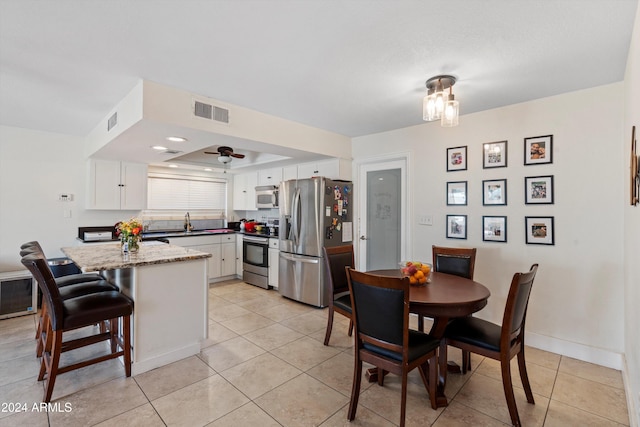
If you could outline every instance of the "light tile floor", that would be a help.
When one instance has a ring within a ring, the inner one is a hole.
[[[352,338],[347,337],[348,320],[337,314],[329,347],[323,345],[327,312],[285,299],[274,291],[267,291],[235,280],[211,286],[209,294],[209,336],[200,354],[127,379],[121,364],[113,360],[61,375],[55,386],[51,411],[37,411],[44,385],[36,381],[39,365],[35,355],[35,317],[29,316],[0,320],[0,426],[206,426],[294,426],[396,426],[399,421],[400,382],[394,375],[387,376],[384,387],[363,382],[356,419],[351,424],[346,420],[353,370]],[[528,347],[527,364],[536,404],[527,404],[514,361],[513,367],[516,398],[522,423],[526,426],[611,426],[629,425],[621,372]],[[465,375],[449,375],[446,391],[450,406],[433,411],[430,407],[427,394],[417,372],[411,373],[408,393],[407,426],[502,426],[511,424],[501,385],[499,362],[472,355],[473,372]],[[450,349],[449,358],[459,362],[460,350]],[[97,346],[75,351],[85,354],[102,350]],[[79,357],[71,352],[64,355],[67,360]]]

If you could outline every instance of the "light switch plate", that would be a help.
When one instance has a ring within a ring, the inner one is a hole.
[[[433,225],[433,216],[431,215],[423,215],[419,217],[419,224],[422,225],[429,225],[429,226]]]

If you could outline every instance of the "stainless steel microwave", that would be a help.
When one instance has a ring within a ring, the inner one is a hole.
[[[278,186],[259,186],[255,188],[256,196],[256,207],[259,209],[265,209],[278,208]]]

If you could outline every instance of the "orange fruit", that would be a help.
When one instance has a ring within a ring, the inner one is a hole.
[[[415,276],[410,276],[409,280],[411,285],[416,285],[414,284],[418,283],[418,278],[417,280]]]
[[[418,280],[419,284],[425,284],[427,282],[427,278],[425,277],[422,278]]]
[[[419,280],[426,277],[423,271],[422,270],[418,270],[414,275],[415,278]]]

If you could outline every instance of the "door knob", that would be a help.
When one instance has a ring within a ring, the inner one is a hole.
[[[366,238],[363,234],[360,238],[360,240],[368,240],[368,238]]]

